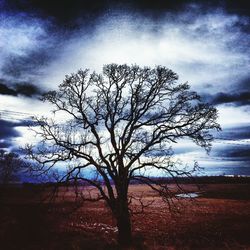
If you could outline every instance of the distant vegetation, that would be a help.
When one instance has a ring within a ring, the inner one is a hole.
[[[25,167],[27,166],[25,162],[20,158],[18,154],[10,152],[7,152],[3,150],[0,150],[0,184],[5,185],[7,185],[13,183],[18,182],[22,171],[24,171]]]

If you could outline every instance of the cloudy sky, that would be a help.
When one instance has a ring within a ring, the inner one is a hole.
[[[249,5],[244,1],[166,1],[162,0],[146,1],[139,0],[129,1],[110,0],[60,1],[60,6],[56,1],[40,0],[0,0],[0,148],[15,151],[22,145],[33,140],[27,128],[33,116],[48,114],[49,107],[39,100],[40,95],[50,89],[55,89],[62,81],[66,75],[76,71],[80,68],[100,71],[103,64],[111,63],[119,63],[138,64],[142,66],[165,65],[179,74],[180,82],[188,81],[192,88],[200,94],[206,102],[216,105],[220,116],[219,121],[222,127],[223,131],[215,136],[214,146],[209,156],[195,145],[182,143],[175,147],[176,154],[189,163],[197,159],[207,174],[250,174],[250,34]]]

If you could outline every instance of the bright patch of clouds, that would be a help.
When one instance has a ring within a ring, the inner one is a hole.
[[[219,116],[218,121],[221,125],[223,129],[224,125],[226,127],[236,124],[245,124],[249,123],[250,115],[250,113],[244,108],[246,107],[235,107],[227,105],[220,105],[219,108]]]
[[[30,23],[23,22],[20,16],[20,20],[11,17],[1,16],[0,19],[1,20],[0,25],[0,36],[1,38],[0,43],[0,47],[4,48],[4,50],[1,50],[1,55],[11,56],[10,55],[14,56],[18,55],[19,56],[24,56],[28,51],[33,49],[37,47],[39,42],[39,39],[43,36],[45,32],[41,26],[38,22],[32,22],[32,26]]]
[[[51,110],[52,107],[49,104],[41,102],[40,100],[28,98],[26,97],[18,97],[3,95],[1,95],[0,102],[0,110],[5,109],[13,111],[22,112],[29,114],[31,115],[29,116],[42,115],[48,115],[48,110]]]
[[[154,22],[144,17],[129,15],[112,15],[102,19],[98,25],[96,30],[91,36],[87,36],[83,31],[78,33],[69,41],[65,45],[59,59],[54,61],[49,67],[49,74],[46,82],[57,84],[64,78],[64,75],[75,71],[80,68],[88,68],[100,70],[103,64],[114,63],[123,63],[155,66],[159,64],[167,66],[177,72],[180,76],[180,81],[189,81],[196,89],[203,88],[205,84],[213,86],[209,91],[217,90],[215,91],[223,90],[232,84],[246,77],[250,62],[247,51],[249,50],[246,34],[239,27],[246,24],[246,19],[233,15],[229,15],[221,11],[216,11],[213,13],[201,15],[195,14],[191,12],[179,14],[174,19],[166,13],[166,17]]]

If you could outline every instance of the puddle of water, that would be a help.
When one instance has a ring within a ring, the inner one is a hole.
[[[196,198],[200,196],[200,194],[193,192],[191,193],[185,193],[177,194],[176,197],[183,198]]]

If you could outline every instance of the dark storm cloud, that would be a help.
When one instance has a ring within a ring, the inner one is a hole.
[[[40,92],[39,88],[32,84],[26,83],[22,84],[17,84],[15,85],[16,91],[19,94],[29,97],[32,97],[30,96],[41,94],[41,90]]]
[[[250,161],[250,145],[231,145],[229,144],[224,147],[220,149],[217,149],[213,155],[222,158],[223,160],[238,161]]]
[[[219,92],[212,94],[210,94],[210,92],[214,92],[210,90],[217,87],[212,85],[213,84],[208,84],[204,86],[207,92],[208,93],[202,93],[201,95],[204,101],[214,105],[225,104],[229,104],[237,107],[238,106],[250,105],[250,79],[248,75],[245,79],[239,81],[235,81],[235,83],[228,86],[227,91]]]
[[[225,128],[220,132],[214,135],[215,139],[214,143],[215,147],[212,150],[211,156],[216,158],[218,160],[224,162],[239,162],[234,166],[240,165],[244,166],[244,163],[249,164],[250,160],[250,124],[241,125],[233,126]]]
[[[104,13],[110,7],[118,1],[111,1],[103,0],[99,1],[85,0],[66,0],[58,2],[58,1],[39,0],[35,1],[29,0],[21,1],[7,0],[9,1],[4,1],[4,5],[5,9],[12,12],[16,12],[31,13],[44,19],[47,18],[52,18],[54,23],[61,27],[57,28],[70,29],[76,29],[83,20],[86,25],[93,25],[96,18]]]
[[[214,137],[218,139],[229,140],[239,140],[250,139],[250,124],[246,124],[248,125],[241,125],[228,127],[224,128],[218,134],[217,131],[214,135]]]
[[[85,17],[85,19],[90,19],[94,16],[95,17],[104,12],[113,8],[128,9],[132,9],[141,12],[145,12],[145,14],[151,13],[155,13],[155,15],[160,15],[158,14],[169,10],[174,11],[179,11],[187,4],[187,0],[174,0],[170,1],[162,0],[102,0],[95,1],[91,0],[61,0],[60,2],[47,0],[35,0],[37,1],[29,0],[18,1],[12,0],[2,1],[4,7],[9,9],[19,11],[28,12],[32,12],[36,11],[39,15],[51,16],[55,17],[58,21],[66,23],[72,23],[72,19],[76,19],[80,17]],[[249,5],[248,1],[240,0],[236,1],[224,0],[211,0],[209,1],[201,1],[204,5],[204,9],[209,10],[210,7],[223,7],[228,11],[232,13],[236,13],[245,15],[249,15]],[[189,2],[194,3],[194,0]]]
[[[227,156],[229,157],[245,159],[246,158],[250,160],[250,147],[248,146],[246,147],[236,148],[230,149],[232,150],[227,151]]]
[[[20,78],[19,79],[23,77],[23,75],[39,74],[39,69],[47,64],[53,55],[53,52],[55,52],[56,48],[53,48],[53,51],[49,46],[45,46],[45,48],[39,48],[35,47],[33,48],[31,47],[26,49],[28,49],[32,51],[28,51],[24,54],[19,55],[15,55],[11,54],[5,58],[5,63],[2,67],[2,71],[4,75],[15,78],[16,79]]]
[[[234,93],[230,93],[220,92],[214,95],[207,96],[209,102],[215,105],[227,103],[231,103],[236,106],[250,105],[250,92],[248,91],[245,92]]]
[[[0,149],[7,148],[13,145],[11,143],[4,140],[3,140],[1,141],[0,142]]]
[[[152,10],[156,10],[163,11],[167,9],[175,10],[177,11],[187,4],[188,1],[184,0],[175,0],[171,1],[161,0],[157,0],[153,1],[149,0],[138,0],[132,1],[133,0],[129,1],[132,5],[132,3],[136,6],[137,6],[141,9]],[[223,1],[219,0],[212,0],[208,1],[190,1],[190,3],[197,3],[202,2],[203,5],[204,3],[204,9],[210,10],[208,9],[216,6],[217,7],[222,7],[226,9],[228,11],[234,13],[238,13],[247,15],[249,12],[249,5],[248,1],[240,0],[236,1],[224,0]],[[126,1],[122,1],[120,2],[124,2]]]
[[[247,157],[249,156],[250,161],[250,124],[246,124],[244,125],[240,125],[223,128],[222,131],[212,133],[214,137],[213,145],[211,155],[218,157]],[[194,144],[187,144],[183,143],[178,145],[173,145],[174,154],[185,154],[190,153],[198,149]]]
[[[250,92],[250,78],[248,75],[248,77],[244,79],[237,84],[237,86],[231,86],[233,87],[233,91],[237,93],[237,91],[241,90],[243,92]]]
[[[15,90],[11,88],[10,88],[6,85],[5,84],[0,82],[0,94],[5,95],[9,95],[16,96],[17,94]]]
[[[15,146],[12,140],[17,137],[21,137],[21,133],[15,129],[18,127],[27,127],[33,125],[34,127],[35,123],[30,119],[25,119],[18,121],[15,122],[7,120],[1,119],[0,120],[0,148],[9,148]]]
[[[9,139],[11,138],[20,136],[20,134],[16,129],[15,131],[15,127],[19,124],[14,122],[4,120],[0,120],[0,140],[3,139]]]
[[[41,90],[39,88],[32,84],[28,83],[19,83],[15,84],[11,87],[7,86],[7,84],[0,80],[0,94],[4,95],[8,95],[15,96],[22,95],[27,97],[31,97],[35,95],[39,95],[41,94]]]

